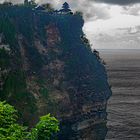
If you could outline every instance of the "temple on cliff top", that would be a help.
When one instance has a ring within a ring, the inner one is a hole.
[[[62,7],[63,8],[59,10],[60,13],[65,14],[71,13],[71,10],[69,4],[66,2],[65,2]]]
[[[66,2],[61,6],[63,7],[59,10],[56,10],[52,12],[53,11],[49,12],[53,14],[55,13],[56,14],[73,14],[71,9],[70,8],[69,4]],[[45,8],[43,6],[39,5],[35,7],[35,10],[44,11],[45,11]]]

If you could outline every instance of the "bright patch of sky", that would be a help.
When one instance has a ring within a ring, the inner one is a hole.
[[[138,49],[140,48],[139,43],[140,45],[140,38],[139,40],[140,32],[139,34],[140,30],[140,4],[136,4],[132,6],[130,6],[106,5],[109,15],[110,13],[110,18],[104,19],[99,19],[91,21],[87,21],[85,24],[83,29],[87,35],[93,45],[94,48],[101,49],[112,49],[110,48],[117,49],[134,49]],[[99,4],[98,3],[99,7],[103,7]]]
[[[87,33],[88,32],[94,31],[94,33],[103,32],[108,32],[110,30],[120,28],[127,28],[131,27],[138,26],[140,25],[140,15],[133,15],[127,14],[122,6],[110,6],[108,9],[108,13],[110,14],[110,18],[108,19],[99,19],[91,21],[87,21],[85,24],[84,29]]]

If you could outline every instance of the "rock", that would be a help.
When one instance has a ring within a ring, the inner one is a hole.
[[[6,100],[16,107],[20,112],[22,118],[19,122],[26,123],[31,127],[37,122],[39,117],[48,113],[52,114],[60,120],[60,126],[61,130],[58,136],[60,140],[102,140],[105,136],[107,131],[106,126],[106,119],[107,115],[106,110],[108,100],[111,95],[111,91],[108,84],[106,71],[104,66],[89,46],[88,41],[85,37],[82,40],[83,33],[82,29],[84,22],[82,16],[78,14],[70,15],[72,14],[63,14],[65,15],[57,14],[49,14],[40,11],[38,12],[28,8],[15,7],[0,11],[0,17],[2,17],[3,11],[10,15],[9,16],[11,23],[9,26],[13,25],[15,29],[15,40],[16,44],[10,44],[10,48],[12,48],[12,53],[7,57],[10,64],[5,67],[5,69],[10,69],[6,79],[0,79],[3,87],[0,96],[1,100]]]

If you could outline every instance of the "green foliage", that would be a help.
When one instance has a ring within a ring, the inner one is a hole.
[[[54,9],[50,3],[47,3],[42,5],[45,9],[46,11],[50,12],[54,11]]]
[[[0,139],[3,140],[25,140],[26,139],[27,140],[28,134],[28,132],[26,132],[26,127],[21,126],[18,124],[12,124],[7,128],[0,128]]]
[[[0,102],[0,139],[3,140],[24,140],[27,136],[28,133],[26,131],[26,127],[20,126],[20,125],[16,123],[18,117],[17,116],[17,112],[14,108],[14,107],[8,104],[5,103],[7,102]]]
[[[24,5],[27,5],[28,4],[28,0],[24,0]]]
[[[59,123],[57,119],[55,117],[51,117],[49,113],[48,115],[44,116],[41,117],[39,122],[33,130],[32,128],[31,137],[32,135],[32,140],[50,140],[53,135],[59,131],[59,126],[58,128]]]
[[[9,56],[8,52],[4,49],[0,49],[0,65],[1,69],[5,69],[5,68],[9,67],[10,62],[9,57]]]
[[[37,5],[35,2],[35,0],[29,0],[31,1],[27,0],[24,0],[24,6],[30,7],[33,8]]]
[[[78,15],[83,17],[83,13],[81,11],[77,11],[73,14],[76,15]]]
[[[3,91],[5,96],[7,96],[11,94],[11,93],[16,96],[17,99],[21,99],[21,98],[23,99],[24,94],[26,91],[25,92],[26,86],[25,77],[23,72],[19,70],[20,71],[17,71],[9,73],[9,74],[6,80],[4,85],[4,89]]]
[[[5,6],[7,6],[8,7],[13,5],[12,2],[4,1],[2,5]]]
[[[26,111],[29,111],[30,113],[34,113],[36,110],[37,109],[35,103],[36,101],[33,95],[29,92],[28,93],[26,82],[25,75],[23,71],[21,70],[17,70],[19,71],[10,72],[7,77],[4,84],[3,89],[0,93],[0,98],[5,100],[9,100],[9,102],[17,102],[16,106],[18,107],[19,106],[24,105],[24,108],[20,108],[20,113],[22,114],[25,109],[25,102],[26,104]]]
[[[91,52],[91,45],[85,34],[84,33],[81,37],[81,39],[90,52]]]
[[[15,28],[12,23],[11,23],[9,19],[5,18],[1,19],[0,20],[0,32],[4,34],[5,39],[6,43],[10,44],[10,46],[14,46],[16,43],[15,35],[16,33]]]
[[[58,120],[54,117],[51,117],[50,114],[46,115],[41,117],[40,120],[35,127],[35,128],[32,129],[31,132],[27,131],[27,127],[22,126],[17,123],[17,119],[18,119],[17,115],[17,111],[15,110],[13,106],[10,105],[5,102],[0,102],[0,140],[50,140],[53,135],[59,131],[59,124]],[[54,138],[52,139],[54,140]]]
[[[12,105],[11,107],[10,105],[5,103],[6,102],[0,102],[0,127],[5,127],[3,128],[7,127],[13,123],[15,123],[17,118],[16,112],[17,114],[17,112]]]

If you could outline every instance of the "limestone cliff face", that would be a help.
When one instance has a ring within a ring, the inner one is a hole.
[[[50,113],[57,117],[60,121],[61,130],[58,135],[60,140],[100,140],[104,139],[106,132],[106,118],[107,114],[106,111],[107,101],[111,95],[111,91],[108,84],[106,72],[102,63],[90,48],[89,44],[85,38],[82,29],[84,22],[81,16],[76,14],[72,15],[68,14],[64,15],[60,14],[51,14],[40,11],[36,11],[29,8],[13,7],[7,9],[5,8],[2,12],[0,9],[0,33],[2,34],[1,38],[5,38],[0,43],[0,68],[0,96],[1,100],[6,100],[14,105],[20,112],[23,119],[21,122],[32,126],[38,120],[39,116]],[[1,46],[1,45],[8,44],[9,46],[8,50],[4,47]],[[12,29],[12,33],[8,30],[6,29]],[[4,14],[8,15],[5,18]]]

